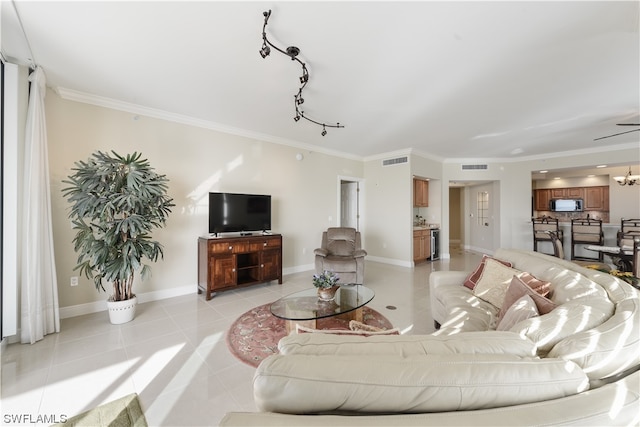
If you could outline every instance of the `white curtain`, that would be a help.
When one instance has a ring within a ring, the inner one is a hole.
[[[44,99],[46,94],[44,71],[38,66],[30,75],[29,80],[31,82],[25,134],[24,175],[22,194],[23,199],[21,241],[22,246],[21,279],[21,342],[33,344],[48,334],[60,331],[60,325],[56,272],[53,245],[47,140]]]

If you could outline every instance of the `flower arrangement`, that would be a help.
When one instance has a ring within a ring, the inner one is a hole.
[[[639,278],[635,277],[631,272],[623,272],[619,270],[615,269],[610,270],[602,268],[602,266],[596,264],[588,265],[585,267],[606,273],[618,278],[634,286],[638,286]]]
[[[338,284],[339,278],[335,273],[331,271],[326,270],[319,274],[313,274],[313,285],[317,288],[325,288],[323,289],[331,288]]]

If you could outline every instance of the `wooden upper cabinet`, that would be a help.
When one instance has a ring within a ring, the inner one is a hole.
[[[583,209],[586,211],[609,211],[609,186],[595,186],[593,187],[579,187],[548,189],[540,189],[534,190],[534,210],[539,211],[549,211],[549,201],[552,199],[584,199]]]
[[[419,207],[428,207],[429,204],[428,189],[429,182],[425,180],[421,179],[414,179],[414,206]]]
[[[549,204],[551,197],[551,191],[548,189],[540,189],[535,191],[535,210],[540,211],[546,211],[550,210]]]
[[[572,187],[570,188],[558,188],[550,189],[551,199],[561,199],[565,198],[572,199],[584,198],[584,187]]]
[[[609,187],[605,186],[601,186],[597,187],[585,187],[585,193],[584,210],[592,210],[609,211]]]
[[[566,188],[566,196],[567,198],[584,199],[584,188],[582,187],[574,187],[570,188]]]

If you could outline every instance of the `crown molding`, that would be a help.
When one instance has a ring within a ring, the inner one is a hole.
[[[291,147],[302,150],[358,161],[363,161],[363,157],[335,150],[332,150],[301,142],[225,125],[216,122],[200,119],[163,110],[147,107],[140,105],[62,87],[52,89],[63,99],[97,106],[163,120],[234,135]]]

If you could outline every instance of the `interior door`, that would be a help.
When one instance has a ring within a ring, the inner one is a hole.
[[[348,181],[342,180],[340,184],[341,194],[341,199],[340,225],[343,227],[352,227],[359,231],[359,182],[355,181]]]
[[[470,188],[470,204],[469,208],[470,212],[470,233],[471,247],[477,251],[492,253],[494,247],[493,240],[495,227],[494,220],[494,206],[495,202],[492,183],[475,186]]]

